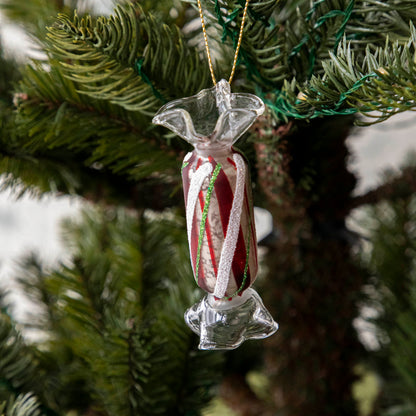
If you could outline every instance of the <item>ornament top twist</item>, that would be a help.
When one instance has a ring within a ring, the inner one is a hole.
[[[264,111],[265,107],[263,101],[255,95],[246,93],[231,93],[230,84],[225,80],[221,80],[214,87],[202,90],[196,95],[172,101],[161,107],[152,120],[154,124],[163,125],[190,143],[199,150],[229,147],[238,140]]]

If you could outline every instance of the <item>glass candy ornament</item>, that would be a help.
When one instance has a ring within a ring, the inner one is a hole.
[[[229,82],[222,80],[212,88],[203,90],[197,95],[173,101],[162,107],[153,118],[153,123],[167,127],[194,146],[194,151],[186,155],[182,168],[182,175],[186,210],[187,228],[192,268],[197,285],[208,293],[203,299],[185,312],[185,320],[189,327],[200,336],[199,349],[235,349],[246,339],[260,339],[272,335],[279,327],[264,306],[260,297],[251,286],[256,278],[258,266],[256,238],[249,171],[245,157],[232,146],[265,110],[261,99],[251,94],[231,93]]]

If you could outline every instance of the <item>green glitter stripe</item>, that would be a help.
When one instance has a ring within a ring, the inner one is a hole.
[[[201,220],[198,242],[196,265],[195,278],[198,283],[198,278],[200,258],[202,244],[203,240],[203,236],[205,232],[205,229],[211,197],[217,177],[221,169],[221,165],[217,164],[215,168],[210,181],[205,199],[205,202]]]
[[[247,236],[246,247],[247,247],[246,254],[246,260],[243,280],[239,289],[233,294],[229,297],[234,297],[238,295],[242,290],[244,286],[247,279],[247,274],[249,265],[250,247],[250,240],[251,242],[250,235],[251,221],[251,217],[249,216],[248,232]]]
[[[181,175],[182,173],[184,168],[186,168],[189,164],[189,162],[185,162],[182,164],[181,171]]]

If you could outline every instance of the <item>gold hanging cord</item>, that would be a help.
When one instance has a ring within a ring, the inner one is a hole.
[[[242,18],[238,41],[234,57],[233,64],[229,80],[229,84],[231,84],[235,73],[238,56],[242,40],[243,32],[248,8],[249,0],[246,0]],[[212,79],[215,86],[217,84],[213,69],[211,56],[209,47],[204,18],[201,4],[201,0],[197,0],[200,18],[201,20],[202,28],[205,44],[208,59],[208,63]]]

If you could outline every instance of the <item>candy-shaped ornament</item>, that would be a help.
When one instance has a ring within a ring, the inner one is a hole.
[[[261,339],[269,336],[277,330],[278,326],[264,306],[260,297],[251,287],[257,275],[258,266],[256,237],[249,170],[244,156],[232,146],[264,111],[264,105],[260,98],[251,94],[231,93],[229,82],[222,80],[212,88],[203,90],[197,95],[173,101],[162,107],[153,119],[153,123],[165,126],[194,146],[194,151],[186,155],[182,168],[182,174],[186,211],[187,229],[191,262],[196,284],[208,293],[203,299],[185,312],[185,320],[189,327],[200,336],[199,349],[235,349],[246,339]]]

